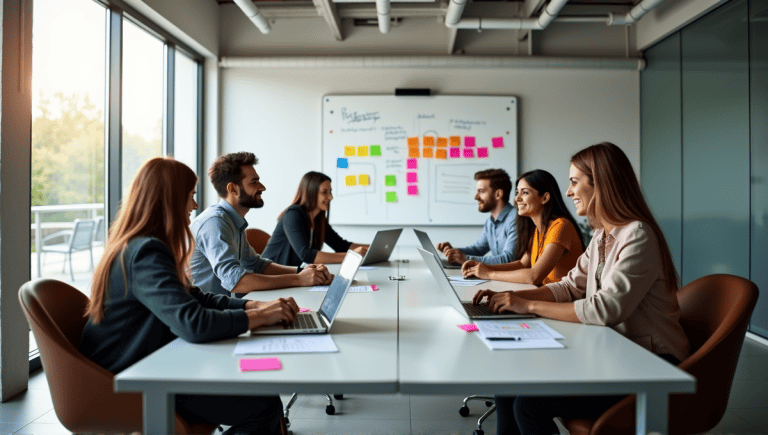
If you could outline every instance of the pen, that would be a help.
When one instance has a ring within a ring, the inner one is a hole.
[[[508,340],[517,341],[523,339],[520,337],[487,337],[488,340],[497,341],[504,340]]]

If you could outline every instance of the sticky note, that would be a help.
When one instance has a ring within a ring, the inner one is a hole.
[[[463,153],[464,157],[467,158],[473,158],[474,156],[474,149],[472,148],[464,148]]]
[[[348,160],[345,158],[337,158],[337,167],[340,168],[348,168]]]
[[[414,147],[418,147],[419,145],[419,138],[417,137],[409,137],[407,140],[408,146],[409,148]]]
[[[465,146],[466,147],[474,147],[475,145],[475,137],[471,137],[467,136],[464,138]]]
[[[358,156],[363,157],[368,156],[368,146],[358,146]]]
[[[372,291],[378,291],[379,289],[377,285],[374,284],[372,285],[371,286]]]
[[[412,158],[418,158],[419,156],[419,148],[417,147],[412,147],[414,148],[409,148],[409,157]]]
[[[460,149],[458,148],[451,148],[450,151],[450,157],[453,158],[459,158],[461,154],[460,153]]]
[[[409,185],[407,189],[407,192],[409,196],[417,196],[418,194],[418,186],[416,185]]]
[[[281,370],[281,364],[279,358],[243,358],[239,360],[239,367],[241,372],[251,371],[270,370]]]
[[[423,139],[423,144],[425,147],[429,147],[434,146],[434,137],[432,136],[424,136]]]
[[[385,185],[388,186],[395,186],[396,184],[396,176],[394,175],[386,175],[385,178]]]
[[[503,148],[504,144],[503,139],[503,137],[496,137],[492,138],[492,147],[495,148]]]
[[[437,149],[436,152],[436,156],[434,156],[438,159],[446,159],[446,150],[444,149]]]
[[[346,176],[345,181],[346,179],[346,185],[349,186],[354,186],[357,184],[356,181],[356,176],[354,175],[348,175],[350,176]]]
[[[406,175],[406,181],[409,183],[414,183],[418,182],[418,176],[417,172],[407,172]]]
[[[446,147],[448,142],[447,138],[443,137],[439,137],[437,140],[437,146],[440,147]]]
[[[396,192],[386,192],[386,202],[389,203],[393,203],[397,202],[397,197]]]
[[[457,325],[458,327],[467,332],[474,332],[478,331],[478,327],[474,324],[466,324],[462,325]]]
[[[433,148],[424,148],[423,151],[423,157],[426,158],[432,158],[434,153],[434,152]]]
[[[369,175],[360,175],[359,178],[359,184],[365,186],[369,185],[370,183],[370,179]]]
[[[418,169],[418,160],[414,158],[412,158],[407,160],[407,169]]]
[[[450,139],[450,146],[453,147],[459,147],[461,144],[461,137],[459,136],[451,136]]]
[[[345,149],[344,154],[346,156],[355,156],[355,150],[354,146],[345,146],[344,149]]]
[[[381,156],[381,146],[379,145],[371,145],[370,150],[370,155],[373,156]]]
[[[300,307],[300,312],[307,312],[311,311],[311,309],[302,307]]]
[[[488,158],[488,148],[486,147],[478,147],[477,150],[477,154],[479,158]]]

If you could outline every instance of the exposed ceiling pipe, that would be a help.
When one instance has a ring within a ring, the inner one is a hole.
[[[254,5],[252,0],[234,0],[234,2],[256,26],[263,34],[267,34],[271,31],[271,27],[268,21],[260,12],[258,8]]]
[[[381,33],[388,33],[390,28],[390,0],[376,0],[375,4],[376,4],[377,15],[378,21],[378,25]]]
[[[608,13],[608,25],[629,25],[634,23],[663,1],[664,0],[643,0],[628,12],[625,14],[618,14]]]
[[[516,18],[510,19],[488,18],[460,18],[467,0],[451,0],[447,10],[445,23],[447,27],[463,29],[527,29],[542,30],[548,26],[557,16],[568,0],[552,0],[543,8],[539,17],[531,18]]]

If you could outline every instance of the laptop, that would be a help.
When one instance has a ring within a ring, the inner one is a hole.
[[[431,252],[443,268],[450,269],[461,269],[462,265],[460,264],[448,262],[448,259],[442,259],[435,247],[426,233],[420,230],[414,229],[416,235],[424,250]]]
[[[362,255],[350,250],[346,254],[339,271],[335,276],[321,304],[320,309],[316,312],[299,313],[293,323],[286,325],[279,324],[260,328],[251,331],[251,335],[298,334],[321,334],[328,333],[346,294],[362,261]]]
[[[362,265],[367,265],[387,261],[389,258],[402,231],[402,228],[398,229],[378,231],[375,236],[363,260]]]
[[[437,281],[438,285],[453,308],[457,310],[460,314],[464,315],[470,320],[514,319],[537,317],[536,315],[532,314],[500,313],[493,313],[488,307],[487,303],[475,305],[471,302],[462,301],[442,269],[438,260],[433,254],[423,249],[417,248],[422,257],[433,275]]]

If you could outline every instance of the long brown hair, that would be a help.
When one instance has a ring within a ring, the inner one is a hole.
[[[189,167],[169,157],[150,159],[141,168],[133,181],[126,200],[120,210],[110,230],[104,253],[94,273],[91,297],[86,314],[97,324],[104,318],[104,304],[110,285],[109,281],[111,269],[116,257],[121,254],[130,241],[136,237],[147,236],[155,237],[167,245],[175,259],[177,277],[188,289],[191,285],[187,272],[187,266],[194,244],[194,239],[187,223],[187,206],[189,194],[194,190],[198,178]]]
[[[309,213],[317,208],[318,204],[318,198],[321,184],[326,181],[331,182],[331,178],[321,172],[310,171],[303,176],[301,180],[296,194],[290,205],[299,205],[302,210],[309,215]],[[314,249],[321,249],[324,243],[327,224],[330,212],[330,205],[329,210],[325,213],[318,213],[313,222],[310,222],[311,228],[315,229],[315,237],[310,243]],[[278,221],[285,214],[285,210],[278,216]]]
[[[572,157],[571,162],[576,168],[587,176],[590,185],[594,186],[594,193],[587,207],[587,217],[597,229],[600,221],[605,221],[613,225],[624,225],[633,221],[640,221],[650,226],[658,241],[668,291],[676,291],[680,283],[664,234],[652,214],[645,200],[631,164],[624,152],[617,146],[608,142],[602,142],[579,151]]]

